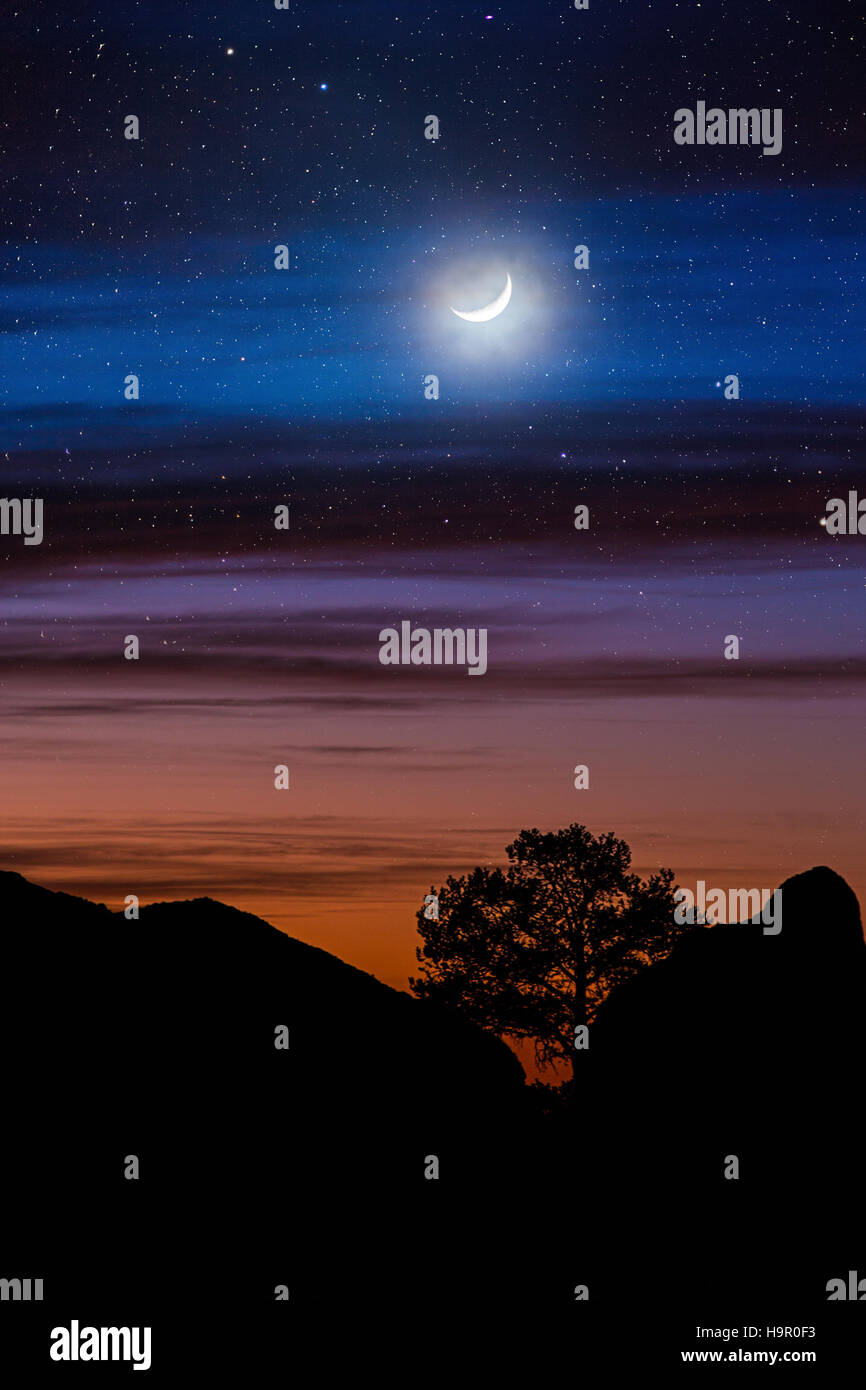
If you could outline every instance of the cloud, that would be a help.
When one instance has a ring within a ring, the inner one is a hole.
[[[294,827],[290,852],[273,820],[186,819],[168,818],[163,824],[118,816],[111,823],[86,817],[77,822],[48,817],[22,823],[18,836],[9,837],[3,847],[0,869],[13,870],[42,885],[88,895],[95,893],[113,910],[122,908],[124,896],[132,891],[146,901],[204,896],[248,902],[283,897],[286,911],[301,899],[380,901],[409,892],[422,898],[432,876],[444,878],[444,871],[432,866],[448,864],[448,872],[466,872],[479,861],[479,845],[496,844],[504,863],[506,844],[514,837],[512,827],[476,826],[467,831],[451,831],[404,823],[396,833],[392,820],[365,819],[363,833],[337,816],[312,816]],[[97,840],[100,845],[99,867],[93,864],[92,847]]]

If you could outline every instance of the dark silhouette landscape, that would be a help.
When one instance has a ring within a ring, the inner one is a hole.
[[[538,1308],[588,1354],[608,1347],[612,1328],[632,1328],[632,1345],[616,1352],[637,1355],[663,1319],[667,1343],[681,1322],[685,1347],[694,1325],[769,1320],[852,1330],[862,1308],[827,1302],[826,1281],[866,1267],[862,1191],[862,1095],[866,954],[857,900],[843,879],[823,866],[786,880],[782,933],[765,936],[759,923],[693,929],[662,960],[618,986],[600,1006],[565,1104],[547,1107],[506,1044],[454,1012],[404,994],[245,913],[207,899],[145,906],[138,919],[0,873],[5,1136],[3,1274],[44,1278],[45,1303],[2,1308],[7,1336],[37,1343],[61,1318],[153,1322],[175,1373],[202,1365],[188,1330],[198,1316],[221,1329],[216,1363],[231,1359],[233,1326],[262,1353],[319,1316],[422,1321],[517,1319]],[[139,1159],[139,1179],[123,1176],[128,1155]],[[730,1154],[740,1161],[737,1181],[723,1176]],[[289,1028],[288,1049],[273,1046],[280,1026]],[[439,1179],[424,1176],[431,1155],[439,1159]],[[274,1301],[278,1285],[288,1286],[289,1303]]]

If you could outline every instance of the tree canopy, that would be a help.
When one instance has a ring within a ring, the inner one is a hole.
[[[580,824],[555,831],[523,830],[507,849],[507,868],[476,868],[463,877],[450,877],[438,893],[438,915],[422,905],[417,914],[423,945],[415,951],[422,973],[410,982],[415,994],[454,1008],[500,1036],[533,1041],[540,1068],[575,1063],[575,1028],[591,1022],[605,996],[622,981],[668,954],[678,937],[695,928],[674,922],[674,874],[665,868],[644,880],[630,871],[631,853],[628,844],[610,832],[596,837]]]

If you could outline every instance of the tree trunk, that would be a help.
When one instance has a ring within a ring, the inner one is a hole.
[[[579,1061],[581,1054],[575,1046],[574,1027],[586,1024],[587,1019],[586,1000],[586,974],[584,948],[584,944],[582,932],[578,931],[575,937],[575,986],[574,1013],[571,1046],[571,1054],[573,1078],[577,1084]]]

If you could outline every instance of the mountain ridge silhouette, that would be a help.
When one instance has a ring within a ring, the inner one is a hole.
[[[256,1320],[279,1284],[290,1286],[292,1318],[345,1308],[348,1278],[353,1308],[374,1318],[383,1307],[450,1318],[458,1307],[496,1315],[514,1299],[564,1319],[576,1317],[573,1288],[587,1281],[601,1329],[606,1309],[631,1309],[639,1286],[648,1332],[686,1267],[701,1274],[677,1298],[696,1298],[698,1321],[733,1289],[741,1310],[775,1291],[786,1321],[814,1319],[826,1279],[866,1266],[861,1194],[864,1143],[851,1078],[863,1074],[866,953],[858,901],[844,879],[823,864],[783,882],[783,931],[766,936],[759,921],[694,929],[665,959],[617,988],[601,1007],[575,1085],[574,1105],[546,1118],[506,1043],[243,911],[206,897],[147,905],[136,922],[86,899],[41,887],[13,871],[0,871],[0,1046],[8,1059],[6,1141],[0,1162],[3,1190],[18,1194],[7,1215],[3,1246],[8,1269],[48,1279],[60,1321],[87,1305],[92,1321],[130,1321],[130,1301],[175,1336],[182,1359],[187,1315]],[[201,1272],[202,1286],[164,1292],[165,1253]],[[57,1236],[56,1211],[86,1212],[86,1251]],[[289,1051],[273,1047],[278,1025],[289,1028]],[[128,1155],[140,1160],[139,1180],[123,1178]],[[741,1176],[726,1180],[725,1159],[737,1154]],[[440,1162],[439,1178],[424,1176],[432,1155]]]
[[[866,948],[857,898],[842,876],[823,865],[788,878],[782,885],[782,931],[766,936],[760,920],[698,929],[679,942],[664,961],[629,981],[606,1000],[594,1025],[592,1064],[586,1088],[603,1137],[594,1154],[590,1178],[622,1192],[635,1184],[652,1198],[630,1212],[630,1238],[640,1247],[655,1251],[677,1231],[676,1253],[668,1258],[680,1267],[706,1265],[708,1248],[741,1252],[732,1272],[730,1256],[715,1255],[717,1283],[757,1299],[768,1286],[787,1296],[790,1307],[810,1296],[817,1299],[837,1265],[849,1269],[866,1266],[866,1231],[861,1210],[865,1134],[854,1091],[866,1068]]]

